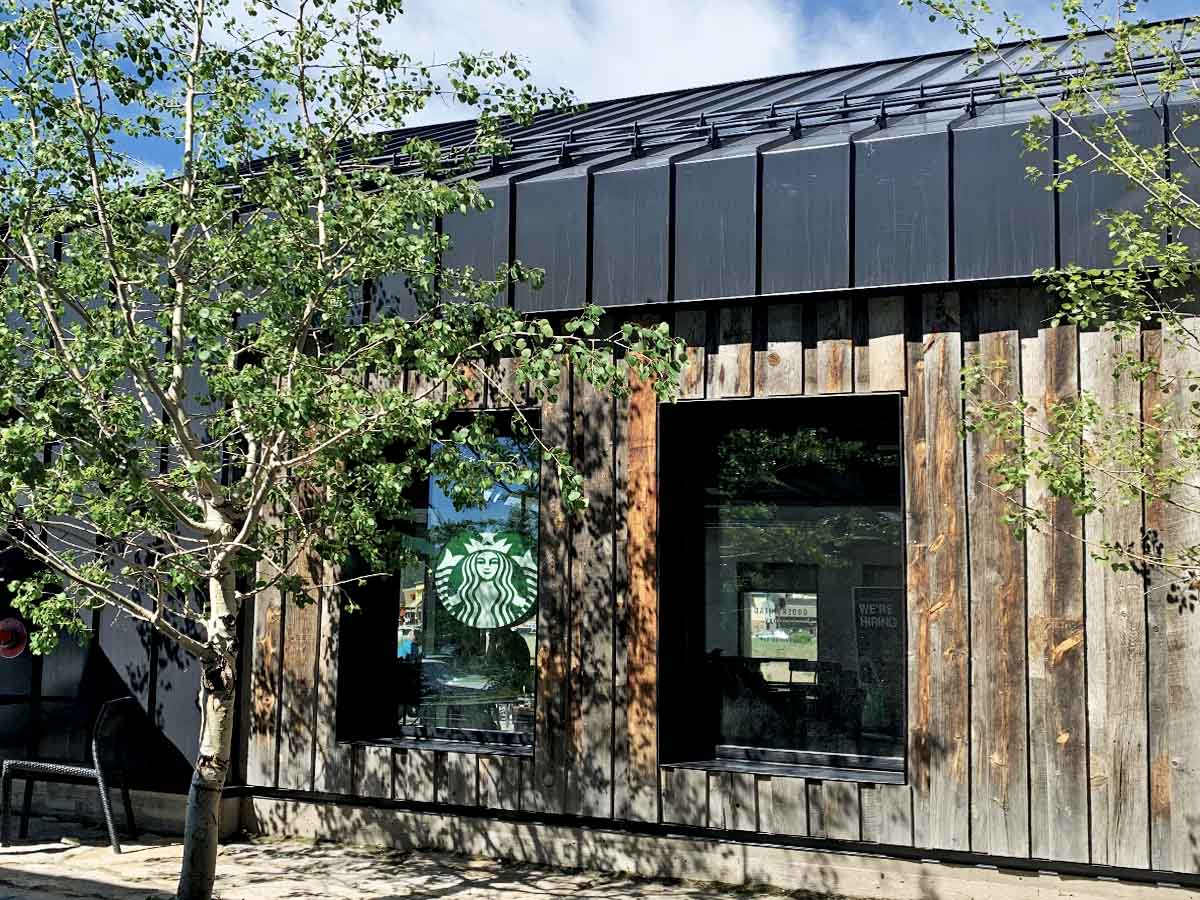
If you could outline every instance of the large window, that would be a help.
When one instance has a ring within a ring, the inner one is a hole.
[[[534,720],[538,535],[538,482],[535,474],[532,484],[493,483],[478,504],[455,505],[445,484],[434,477],[415,499],[412,521],[388,525],[400,531],[417,562],[385,579],[372,579],[353,594],[359,610],[342,616],[343,635],[339,685],[339,735],[359,739],[402,738],[468,741],[531,746]],[[533,443],[505,437],[501,443],[536,474],[539,459]],[[473,452],[464,446],[456,451],[467,456]]]
[[[663,411],[661,548],[663,552],[662,708],[669,721],[663,750],[667,762],[717,759],[901,771],[904,745],[904,612],[899,411],[896,397],[742,401],[681,405]]]

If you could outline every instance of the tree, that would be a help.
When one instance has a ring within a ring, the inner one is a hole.
[[[1200,406],[1193,397],[1200,388],[1200,335],[1195,298],[1200,230],[1200,134],[1195,42],[1200,33],[1200,17],[1170,22],[1151,22],[1138,12],[1148,2],[1070,0],[1054,5],[1070,43],[1050,42],[1011,12],[994,12],[987,0],[901,0],[928,12],[930,21],[947,20],[974,43],[978,63],[999,63],[1001,97],[1031,105],[1035,112],[1022,134],[1026,152],[1046,154],[1052,126],[1082,149],[1060,154],[1051,172],[1028,165],[1028,176],[1052,191],[1067,194],[1094,173],[1119,181],[1137,198],[1127,208],[1102,212],[1097,224],[1107,229],[1112,266],[1086,269],[1073,263],[1032,273],[1054,300],[1053,323],[1100,329],[1112,336],[1112,378],[1125,386],[1113,393],[1151,398],[1147,404],[1109,402],[1088,391],[1050,404],[1042,419],[1040,398],[1011,396],[999,387],[1005,379],[994,364],[975,357],[964,366],[965,429],[985,431],[1001,440],[991,466],[1009,502],[1007,519],[1018,529],[1055,529],[1042,504],[1027,504],[1017,488],[1036,478],[1076,516],[1143,503],[1185,518],[1200,515]],[[1138,541],[1113,532],[1107,528],[1084,537],[1088,552],[1116,569],[1135,572],[1181,607],[1194,601],[1200,571],[1200,545],[1189,540],[1165,542],[1153,528],[1144,529]],[[1143,329],[1157,329],[1172,364],[1136,351]],[[1135,117],[1154,115],[1155,140],[1140,138]]]
[[[0,0],[0,248],[7,271],[0,298],[0,514],[9,539],[43,568],[14,587],[14,603],[35,626],[34,648],[47,653],[61,633],[82,634],[82,611],[104,604],[152,628],[200,660],[201,741],[188,801],[180,898],[209,898],[215,872],[218,799],[230,763],[238,612],[264,590],[278,586],[303,603],[295,561],[313,552],[338,565],[355,558],[359,580],[403,564],[404,548],[374,523],[405,513],[405,487],[433,476],[448,483],[457,501],[469,502],[494,484],[529,484],[529,463],[497,438],[495,418],[481,414],[465,423],[449,416],[484,385],[510,409],[516,433],[542,441],[495,362],[515,357],[517,386],[552,402],[566,371],[619,395],[632,377],[652,380],[663,398],[677,379],[683,357],[664,327],[624,327],[602,335],[598,308],[556,325],[491,303],[512,281],[539,281],[539,271],[519,265],[486,274],[444,267],[437,218],[480,210],[488,204],[469,175],[481,158],[504,154],[506,125],[531,122],[540,109],[570,107],[568,93],[535,89],[522,62],[511,54],[462,54],[438,66],[423,64],[384,44],[378,34],[402,14],[401,0],[186,0]],[[474,109],[473,138],[452,150],[394,131],[439,96]],[[386,275],[402,275],[417,301],[416,316],[363,315],[374,286]],[[566,505],[581,506],[580,479],[563,448],[541,443],[542,458],[556,469]]]

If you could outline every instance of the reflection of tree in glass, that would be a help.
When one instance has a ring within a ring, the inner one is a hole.
[[[893,509],[874,508],[871,483],[881,473],[898,469],[898,452],[893,448],[880,448],[861,440],[841,438],[818,426],[785,431],[765,428],[734,429],[724,435],[717,447],[718,468],[710,502],[719,508],[717,524],[722,526],[722,559],[780,559],[835,567],[847,565],[857,545],[881,543],[897,544],[900,538],[900,521]]]

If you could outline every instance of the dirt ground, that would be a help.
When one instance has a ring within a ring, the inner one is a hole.
[[[747,891],[690,883],[664,883],[597,874],[561,871],[429,853],[402,852],[289,841],[253,841],[222,846],[218,867],[217,896],[223,900],[315,900],[319,898],[373,898],[379,900],[564,900],[706,900],[747,896]],[[53,900],[82,898],[108,900],[162,900],[173,895],[182,853],[178,840],[147,835],[123,843],[123,853],[115,856],[100,829],[54,820],[34,820],[29,838],[0,849],[0,900]],[[756,893],[756,897],[781,899],[783,895]]]

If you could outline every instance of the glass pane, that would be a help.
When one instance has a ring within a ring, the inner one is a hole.
[[[710,726],[719,755],[773,758],[771,751],[830,756],[903,757],[904,653],[902,517],[900,494],[899,420],[894,398],[845,400],[739,402],[699,414],[687,410],[667,420],[679,436],[666,442],[690,457],[665,469],[666,527],[676,529],[676,558],[696,557],[688,548],[699,546],[704,565],[700,576],[669,568],[665,590],[671,593],[670,572],[681,572],[671,603],[692,622],[696,637],[680,645],[702,650],[702,658],[682,666],[700,668],[687,680],[708,682],[713,710]]]
[[[538,486],[536,477],[531,485],[495,484],[481,506],[458,509],[436,481],[430,482],[428,505],[412,529],[412,540],[424,563],[402,573],[396,648],[401,683],[399,716],[402,733],[450,739],[504,740],[531,744],[533,731],[538,539]],[[534,447],[509,438],[502,441],[536,471],[539,463]]]

